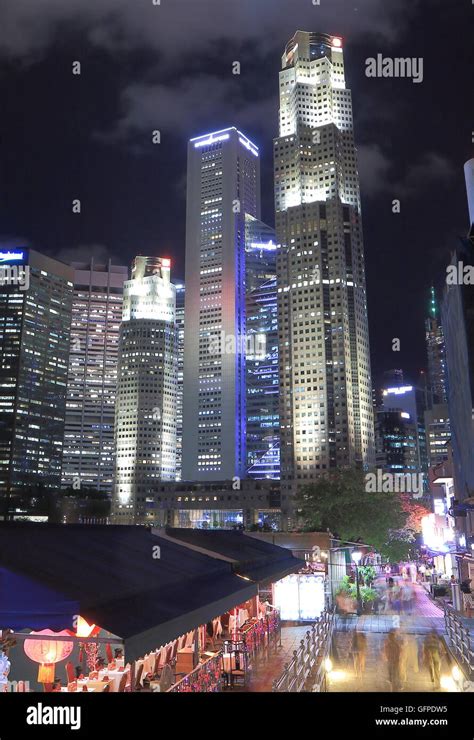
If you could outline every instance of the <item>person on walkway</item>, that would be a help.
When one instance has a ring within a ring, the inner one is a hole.
[[[440,637],[435,629],[432,629],[425,638],[423,648],[424,661],[429,671],[431,680],[435,690],[440,690],[441,666],[441,655],[446,653],[446,649]]]
[[[414,592],[412,584],[406,581],[401,587],[400,591],[401,605],[401,609],[404,614],[409,615],[412,613],[413,604],[414,598]]]
[[[399,599],[400,591],[398,586],[391,576],[388,581],[387,593],[386,604],[386,611],[392,612],[393,611],[399,611],[399,606],[400,602]]]
[[[400,690],[400,669],[402,646],[396,630],[392,629],[385,640],[383,647],[383,658],[387,664],[388,672],[388,678],[392,692]]]
[[[365,671],[367,648],[367,638],[365,634],[361,632],[359,632],[355,629],[353,633],[351,651],[353,658],[355,676],[359,679],[361,679]]]
[[[400,673],[401,684],[405,686],[407,682],[407,676],[413,672],[417,674],[419,671],[419,653],[418,642],[414,635],[406,634],[401,637]]]

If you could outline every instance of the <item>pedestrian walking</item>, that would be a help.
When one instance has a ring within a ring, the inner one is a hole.
[[[443,654],[447,654],[445,646],[436,630],[433,629],[425,638],[423,648],[424,661],[429,671],[431,680],[435,690],[439,690],[441,686],[440,684],[441,672],[441,659]]]
[[[388,634],[383,647],[383,658],[387,664],[388,674],[388,678],[392,692],[395,691],[399,691],[401,682],[400,680],[401,656],[402,648],[400,640],[395,629],[392,629]]]
[[[367,638],[365,634],[361,632],[359,632],[355,629],[353,633],[351,648],[354,666],[354,671],[357,678],[361,679],[365,671],[367,648]]]
[[[419,672],[419,649],[417,640],[412,634],[406,634],[401,637],[400,671],[400,678],[403,688],[406,684],[408,675]]]

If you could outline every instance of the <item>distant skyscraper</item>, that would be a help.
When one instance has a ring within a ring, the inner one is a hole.
[[[426,331],[426,340],[428,360],[428,385],[431,397],[431,402],[435,404],[442,404],[447,402],[446,375],[445,342],[442,325],[439,319],[439,310],[434,289],[432,286],[431,290],[430,311],[425,323]]]
[[[176,293],[176,318],[177,340],[177,395],[176,418],[177,429],[176,448],[176,480],[181,480],[182,460],[182,444],[183,422],[183,381],[184,359],[184,330],[185,308],[185,287],[183,283],[175,283]]]
[[[246,404],[245,379],[245,214],[260,218],[260,192],[259,151],[249,139],[234,127],[193,139],[189,142],[188,157],[187,200],[185,340],[182,480],[220,480],[245,476],[247,460],[245,432]]]
[[[246,339],[247,343],[246,364],[246,427],[248,476],[257,479],[280,479],[280,436],[279,413],[278,340],[276,275],[276,247],[274,230],[251,216],[246,216],[245,258],[246,262]]]
[[[16,509],[21,493],[60,488],[64,429],[74,271],[71,267],[30,249],[13,249],[0,251],[0,518]],[[19,269],[23,272],[23,286],[19,283],[15,271]]]
[[[88,264],[72,263],[74,270],[74,296],[73,300],[66,411],[62,476],[62,487],[91,487],[111,494],[113,481],[114,422],[119,333],[122,316],[123,284],[128,277],[128,267],[122,266],[97,264],[92,259]]]
[[[425,389],[410,385],[391,387],[383,389],[383,412],[394,412],[400,414],[400,423],[408,432],[411,437],[414,429],[415,441],[415,456],[416,472],[425,475],[425,483],[427,483],[428,458],[427,453],[425,423],[424,416],[426,408]]]
[[[358,174],[353,133],[351,94],[345,85],[342,39],[325,34],[298,31],[285,47],[280,75],[280,136],[274,142],[276,232],[281,248],[277,259],[280,348],[280,392],[282,493],[337,468],[354,465],[365,468],[374,463],[374,430],[363,245]]]
[[[381,409],[376,412],[375,426],[376,432],[376,458],[377,468],[393,474],[416,474],[420,473],[416,421],[412,419],[408,413],[398,410],[389,411]]]
[[[123,320],[120,330],[120,341],[115,420],[115,446],[116,452],[113,517],[118,524],[147,523],[148,502],[152,501],[157,481],[174,481],[176,473],[176,404],[177,382],[177,350],[175,312],[175,287],[170,281],[170,259],[139,256],[133,262],[131,279],[124,284]]]

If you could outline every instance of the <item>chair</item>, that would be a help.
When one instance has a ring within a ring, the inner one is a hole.
[[[125,692],[126,690],[127,681],[128,677],[128,673],[124,673],[121,678],[120,681],[119,685],[118,692]]]
[[[135,691],[140,691],[142,687],[141,684],[141,680],[144,668],[144,666],[143,662],[142,662],[139,667],[136,674],[135,687]]]
[[[65,667],[67,676],[67,683],[71,683],[75,681],[76,679],[76,674],[73,663],[69,661],[66,665]]]
[[[172,663],[176,661],[178,648],[178,640],[175,640],[172,645],[172,648],[170,662]]]

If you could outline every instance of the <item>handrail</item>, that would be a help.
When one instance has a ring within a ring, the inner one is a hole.
[[[299,692],[303,691],[308,680],[311,676],[313,683],[313,691],[319,692],[325,690],[325,671],[324,662],[329,654],[335,622],[335,610],[323,612],[318,620],[306,633],[306,641],[302,639],[298,650],[293,651],[293,656],[290,662],[286,664],[281,676],[273,682],[272,692]]]
[[[167,690],[167,693],[182,692],[220,692],[222,689],[222,671],[221,667],[222,651],[220,651],[199,665]]]
[[[467,673],[470,680],[474,680],[474,651],[473,640],[470,629],[464,624],[458,613],[451,606],[445,605],[444,612],[446,631],[449,638],[450,646],[451,650],[455,656]]]

